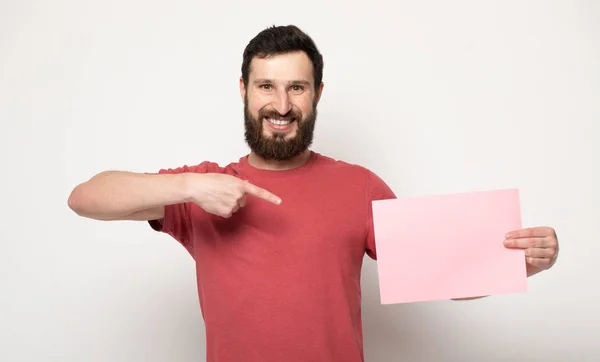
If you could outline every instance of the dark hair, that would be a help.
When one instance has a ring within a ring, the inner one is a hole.
[[[324,63],[322,56],[311,37],[294,25],[288,25],[286,26],[273,26],[266,29],[257,34],[248,44],[244,50],[241,70],[243,83],[246,87],[248,83],[251,62],[254,57],[263,58],[275,55],[298,51],[302,51],[306,53],[313,65],[314,86],[317,90],[322,81]]]

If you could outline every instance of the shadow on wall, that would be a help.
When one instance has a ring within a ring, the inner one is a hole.
[[[362,308],[365,361],[385,362],[389,361],[410,360],[415,357],[414,350],[419,349],[418,344],[422,342],[414,330],[423,328],[423,311],[414,305],[381,305],[380,300],[376,262],[365,257],[362,275]]]
[[[476,361],[497,362],[553,362],[576,361],[600,361],[596,353],[593,358],[588,351],[574,349],[564,342],[565,335],[561,332],[556,333],[553,338],[540,337],[539,324],[534,320],[528,320],[527,315],[515,313],[514,303],[522,303],[517,307],[526,310],[536,307],[526,300],[533,296],[515,295],[497,296],[476,301],[432,301],[416,303],[381,305],[376,262],[365,256],[362,277],[362,306],[365,362],[396,362],[400,361],[421,362],[472,362]],[[588,346],[594,343],[589,340],[580,342]],[[553,323],[544,328],[557,328]]]
[[[311,149],[326,156],[351,163],[355,163],[365,166],[371,164],[370,160],[382,155],[373,151],[380,146],[381,141],[374,135],[370,133],[366,123],[358,117],[354,115],[347,114],[343,111],[332,111],[327,108],[320,112],[314,135],[314,141]],[[341,122],[348,127],[355,129],[362,129],[362,132],[348,132],[338,126]],[[332,122],[336,118],[339,122]]]
[[[362,305],[365,361],[387,362],[408,361],[442,361],[447,362],[464,361],[469,349],[479,341],[465,339],[464,330],[464,323],[469,321],[460,322],[460,315],[448,313],[449,303],[460,303],[462,302],[442,301],[387,305],[381,305],[376,262],[365,257],[362,278],[362,289],[363,301]]]

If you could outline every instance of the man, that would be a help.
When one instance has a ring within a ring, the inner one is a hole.
[[[69,198],[69,205],[79,215],[100,220],[147,220],[153,229],[170,235],[185,247],[195,261],[199,298],[206,329],[207,360],[224,362],[283,361],[334,361],[353,362],[363,361],[360,273],[365,252],[373,259],[377,257],[371,213],[371,201],[396,197],[391,189],[375,174],[363,167],[335,160],[310,150],[317,113],[317,105],[322,94],[323,59],[311,38],[295,26],[269,27],[251,40],[243,53],[242,74],[239,85],[244,107],[246,141],[251,149],[250,154],[224,167],[207,161],[191,166],[160,170],[157,174],[104,171],[76,187]],[[528,276],[551,267],[558,247],[553,228],[541,227],[514,231],[504,244],[508,247],[526,248]]]

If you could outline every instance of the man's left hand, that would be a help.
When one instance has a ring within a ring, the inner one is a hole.
[[[554,229],[550,227],[534,227],[511,231],[507,234],[503,245],[509,248],[516,248],[525,249],[525,253],[527,265],[527,275],[530,276],[550,268],[555,264],[558,254],[558,241],[556,233]]]

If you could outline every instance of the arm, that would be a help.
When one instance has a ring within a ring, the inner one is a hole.
[[[187,174],[149,174],[120,171],[106,171],[96,175],[89,180],[76,186],[69,196],[68,205],[74,212],[81,216],[98,220],[150,220],[163,218],[164,212],[164,205],[186,202],[188,198]]]
[[[79,215],[85,217],[100,220],[156,220],[164,217],[164,206],[169,205],[191,202],[196,204],[209,213],[225,217],[229,217],[241,207],[245,206],[247,194],[260,198],[277,205],[281,203],[280,198],[266,190],[230,175],[225,174],[192,172],[183,172],[172,174],[150,174],[119,171],[106,171],[96,175],[89,180],[75,187],[68,200],[69,207]]]

